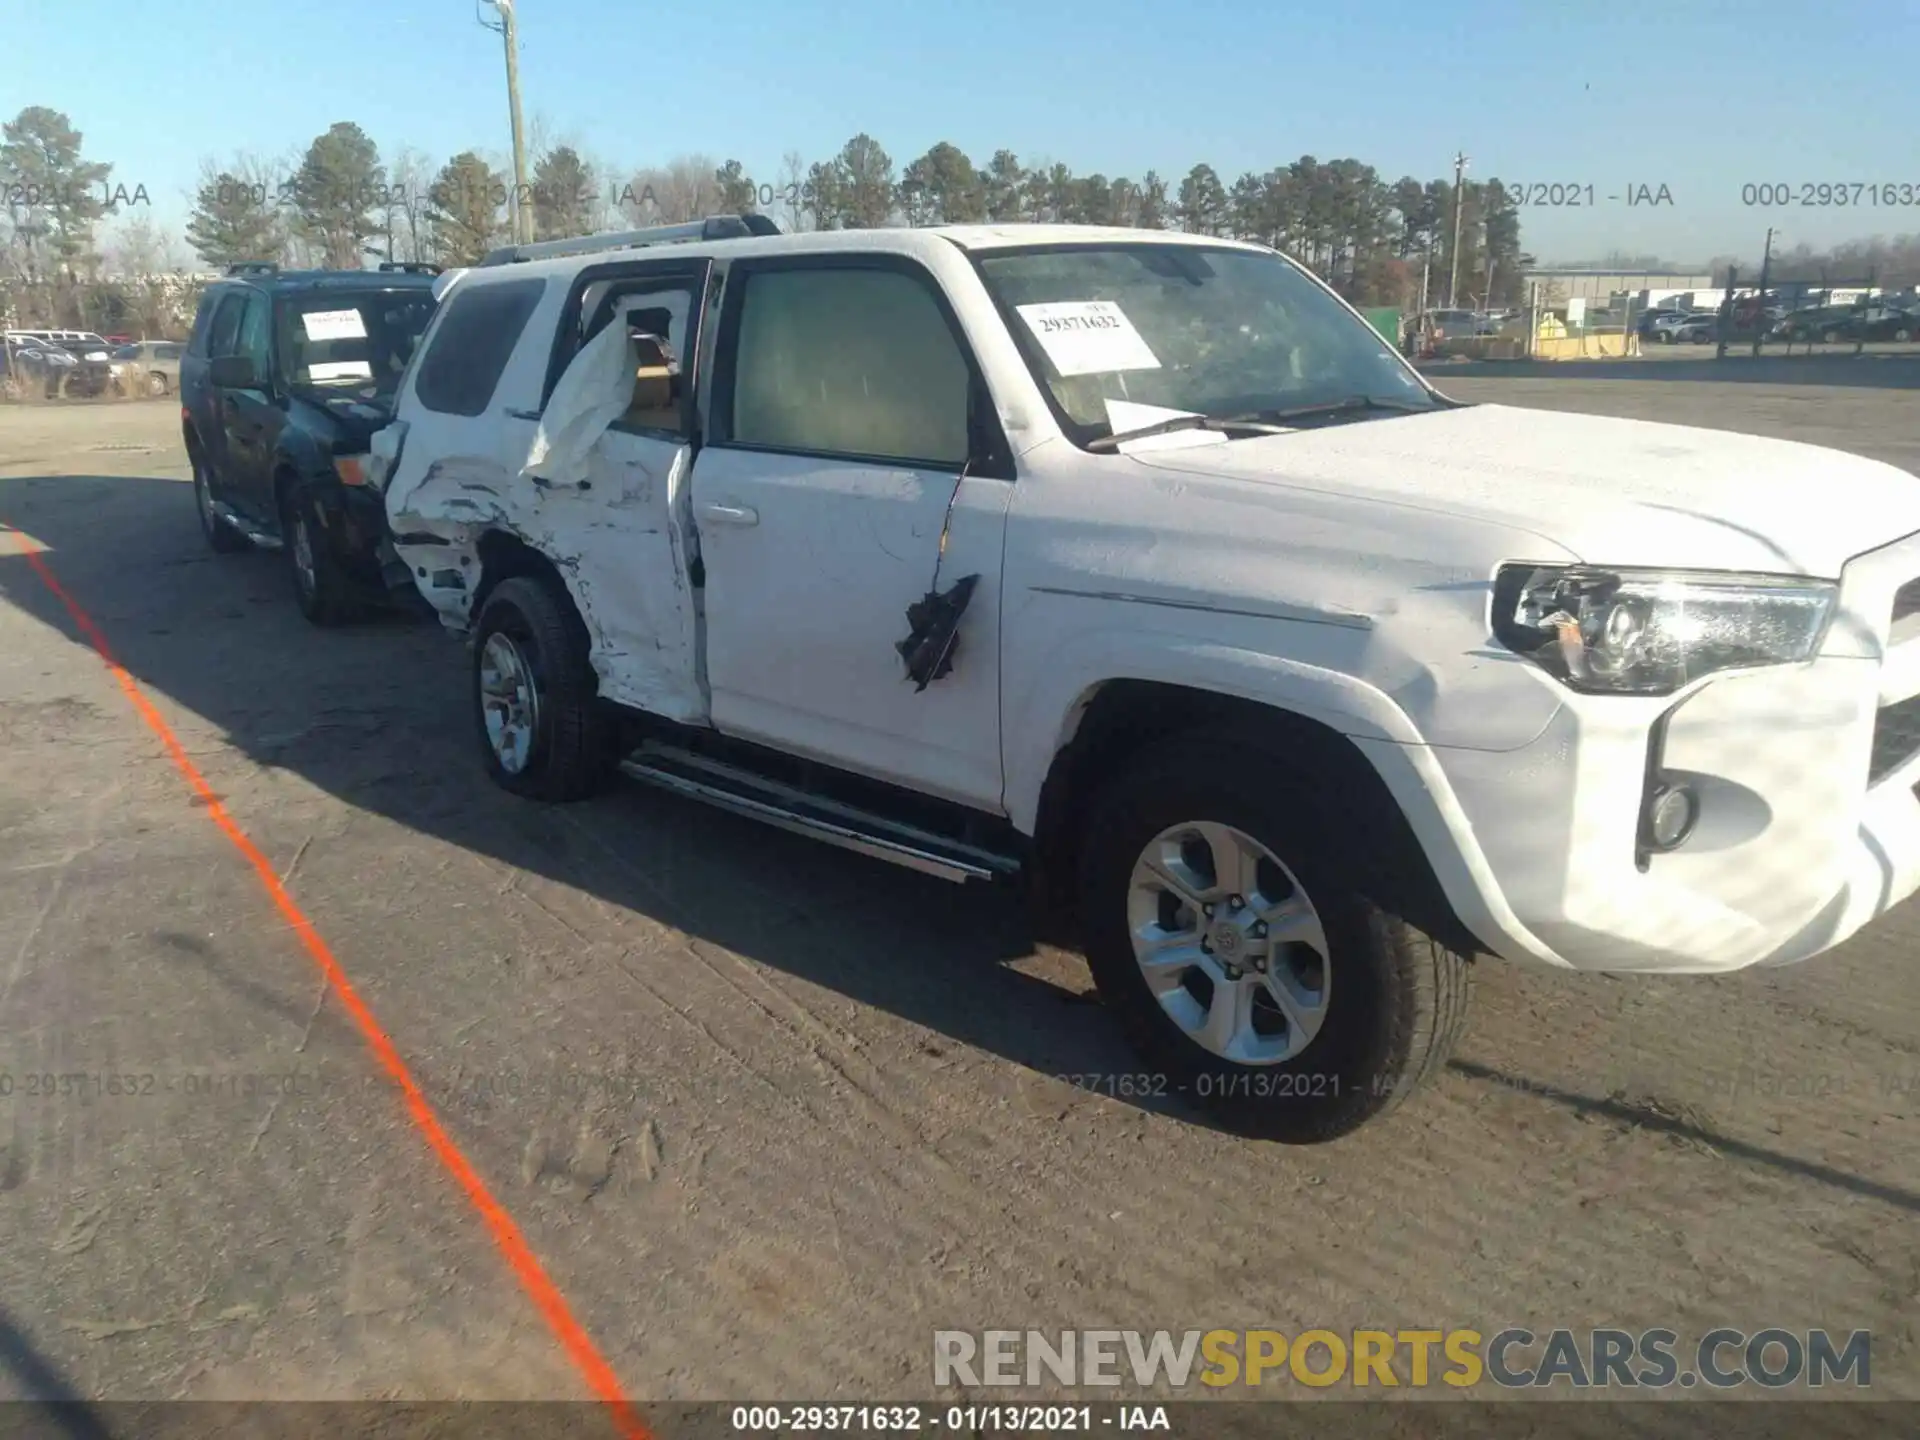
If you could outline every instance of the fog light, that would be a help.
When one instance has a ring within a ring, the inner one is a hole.
[[[1698,817],[1698,803],[1695,793],[1686,785],[1662,783],[1653,790],[1646,807],[1646,831],[1650,848],[1662,851],[1670,851],[1682,845],[1690,835]]]

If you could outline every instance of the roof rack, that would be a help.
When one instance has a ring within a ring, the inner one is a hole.
[[[779,227],[767,216],[756,214],[713,216],[693,222],[504,247],[491,251],[478,263],[484,267],[558,257],[667,244],[780,235]]]
[[[226,274],[233,275],[278,274],[281,268],[276,262],[260,261],[241,261],[228,266]]]
[[[379,264],[378,270],[382,272],[397,272],[411,274],[436,275],[441,274],[441,267],[427,262],[395,262],[390,261]]]

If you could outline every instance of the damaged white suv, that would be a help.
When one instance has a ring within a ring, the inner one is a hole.
[[[1820,448],[1702,430],[1453,402],[1434,392],[1357,314],[1301,266],[1258,246],[1159,232],[1025,226],[778,234],[764,220],[727,220],[500,252],[453,280],[374,453],[397,548],[447,625],[471,636],[475,722],[492,776],[513,792],[556,801],[588,795],[617,771],[851,848],[959,880],[1025,872],[1074,927],[1103,997],[1146,1057],[1147,1090],[1181,1094],[1289,1141],[1328,1139],[1383,1111],[1440,1064],[1462,1025],[1473,954],[1599,971],[1708,972],[1811,958],[1911,893],[1920,875],[1920,481],[1891,467]]]

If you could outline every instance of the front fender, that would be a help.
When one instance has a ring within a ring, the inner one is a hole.
[[[1087,706],[1103,684],[1127,680],[1165,684],[1241,699],[1316,721],[1353,741],[1402,811],[1458,919],[1494,953],[1535,959],[1560,968],[1566,965],[1520,921],[1507,901],[1433,748],[1424,742],[1412,718],[1386,693],[1350,673],[1218,640],[1112,626],[1079,633],[1022,674],[1007,676],[1005,738],[1006,808],[1014,827],[1028,836],[1037,830],[1041,791],[1055,757],[1071,738]],[[1345,628],[1307,622],[1299,628],[1320,632],[1308,639],[1325,651],[1364,647],[1368,632],[1358,625],[1345,637],[1324,633]]]
[[[1350,737],[1413,746],[1422,740],[1411,719],[1383,692],[1351,675],[1301,661],[1199,637],[1122,629],[1116,626],[1076,634],[1071,641],[1033,666],[1030,685],[1021,686],[1009,675],[1005,727],[1006,807],[1015,826],[1031,834],[1038,817],[1040,792],[1055,756],[1071,738],[1081,713],[1102,684],[1126,680],[1165,684],[1233,697],[1296,713]]]

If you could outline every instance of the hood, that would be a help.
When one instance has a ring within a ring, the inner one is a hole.
[[[1829,448],[1707,429],[1487,404],[1134,456],[1157,470],[1358,497],[1532,532],[1594,565],[1747,570],[1837,578],[1848,559],[1920,530],[1920,479],[1890,465]]]
[[[391,422],[394,396],[369,389],[342,392],[336,387],[326,388],[302,387],[295,392],[300,402],[316,415],[326,417],[315,427],[330,429],[337,442],[350,442],[364,451],[374,432]]]

